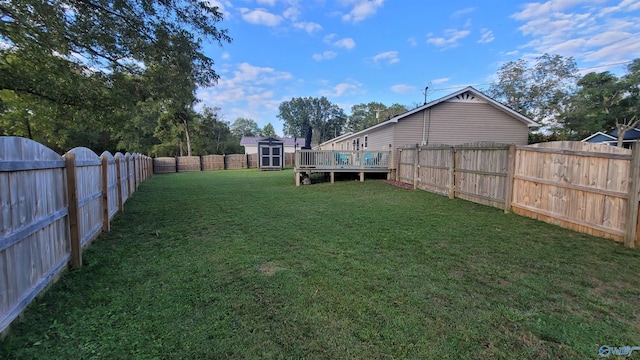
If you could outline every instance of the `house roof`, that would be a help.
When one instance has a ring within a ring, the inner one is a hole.
[[[281,141],[284,143],[284,146],[292,147],[295,145],[301,147],[305,145],[305,137],[301,138],[279,137],[274,138]],[[259,141],[269,139],[269,137],[257,137],[243,136],[240,141],[240,146],[249,146],[253,145],[257,146]]]
[[[324,145],[325,144],[340,140],[340,139],[348,137],[354,134],[353,132],[348,132],[332,139],[326,141],[320,144],[320,146]]]
[[[357,135],[381,127],[396,123],[406,117],[421,111],[427,109],[465,93],[466,92],[470,92],[486,101],[493,106],[511,115],[515,118],[525,123],[529,127],[536,127],[541,125],[534,121],[505,105],[489,97],[471,86],[468,86],[458,91],[425,104],[416,108],[395,116],[390,119],[355,133],[351,133],[348,135]],[[337,140],[340,138],[335,138],[329,141],[332,142]]]
[[[635,128],[627,130],[624,134],[624,139],[622,140],[635,140],[640,139],[640,129],[636,128]],[[618,131],[614,130],[610,135],[616,139],[617,139],[618,135]]]
[[[616,138],[612,136],[602,132],[597,132],[582,140],[582,142],[588,142],[595,143],[616,140]]]
[[[598,143],[604,142],[607,143],[617,142],[618,130],[613,130],[610,135],[602,132],[597,132],[582,140],[583,142]],[[640,129],[634,128],[626,131],[624,135],[623,142],[632,142],[640,139]]]

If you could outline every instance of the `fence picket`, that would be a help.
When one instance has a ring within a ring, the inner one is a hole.
[[[4,259],[6,265],[0,267],[0,333],[5,333],[10,325],[39,293],[43,291],[67,266],[78,267],[82,265],[82,248],[101,231],[108,229],[109,220],[122,209],[130,191],[128,185],[126,157],[119,153],[114,156],[105,151],[100,158],[88,148],[77,148],[70,151],[63,157],[35,141],[17,137],[0,137],[0,259]],[[140,163],[149,163],[150,158],[136,153]]]
[[[412,162],[419,149],[401,148],[397,172],[400,181],[410,184],[416,184],[421,189],[442,194],[442,189],[448,187],[449,198],[457,197],[499,208],[582,232],[623,242],[628,247],[634,247],[640,236],[636,229],[640,186],[640,160],[632,159],[631,150],[577,142],[554,142],[525,146],[521,146],[486,143],[467,144],[451,147],[449,154],[451,161],[448,165],[448,177],[426,176],[425,167],[433,173],[444,167],[436,162],[442,154],[442,145],[421,147],[417,166]],[[420,176],[414,174],[415,166],[421,167]]]

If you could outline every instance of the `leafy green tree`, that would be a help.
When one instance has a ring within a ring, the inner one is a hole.
[[[232,134],[237,137],[240,138],[244,136],[260,136],[262,132],[255,121],[251,119],[243,118],[238,118],[231,124],[230,129]]]
[[[556,118],[566,107],[566,101],[575,90],[575,82],[579,76],[576,64],[573,58],[567,58],[557,55],[544,54],[535,59],[533,65],[529,65],[529,62],[523,59],[508,62],[499,69],[497,74],[498,80],[489,87],[488,94],[492,97],[502,102],[513,109],[544,125],[549,126],[553,129],[557,129]]]
[[[96,144],[127,149],[142,148],[159,148],[160,142],[166,141],[167,149],[184,144],[189,152],[195,88],[214,84],[218,77],[213,68],[214,62],[202,52],[203,39],[220,44],[231,41],[226,31],[215,27],[223,18],[218,8],[209,2],[200,0],[172,1],[151,0],[147,1],[71,0],[52,1],[38,0],[16,0],[1,3],[0,41],[9,45],[0,49],[0,129],[1,133],[24,134],[46,144],[68,149],[76,145]],[[22,114],[30,114],[17,125],[7,125],[8,120]],[[153,125],[149,118],[152,113],[164,114]],[[148,140],[151,126],[157,138]],[[169,140],[169,133],[178,138]],[[131,133],[139,128],[138,134]]]
[[[342,134],[346,121],[346,116],[343,110],[338,106],[332,103],[325,97],[318,98],[304,97],[299,98],[293,98],[280,104],[278,117],[283,121],[283,131],[285,135],[292,136],[300,138],[305,137],[307,129],[310,125],[313,129],[313,142],[320,143]]]
[[[239,143],[239,139],[233,136],[228,123],[220,119],[218,114],[219,108],[212,108],[204,106],[202,113],[198,114],[194,135],[194,147],[197,155],[222,154],[244,153]]]
[[[262,130],[262,136],[267,137],[277,137],[277,135],[273,126],[271,123],[269,123],[265,125]]]
[[[366,104],[359,104],[351,106],[351,114],[348,118],[346,127],[349,131],[356,132],[385,121],[399,114],[406,112],[407,110],[405,106],[398,104],[394,104],[389,107],[381,103],[375,102],[371,102]]]
[[[619,105],[623,95],[620,81],[616,76],[609,72],[597,73],[593,72],[585,75],[577,82],[579,88],[576,93],[572,96],[568,108],[560,115],[560,121],[564,125],[564,129],[570,139],[578,140],[586,137],[597,131],[601,131],[610,132],[616,128],[616,118],[618,117]]]
[[[171,1],[150,0],[141,2],[133,0],[114,1],[108,0],[61,0],[57,1],[37,0],[15,0],[0,4],[3,20],[0,24],[0,38],[10,45],[8,52],[16,51],[45,56],[46,60],[56,57],[67,60],[88,70],[92,67],[119,69],[126,68],[137,72],[136,62],[159,61],[164,58],[174,58],[178,55],[172,41],[179,39],[190,43],[195,52],[190,55],[194,63],[194,81],[207,85],[216,79],[217,75],[213,69],[213,60],[205,56],[201,50],[201,39],[213,40],[219,43],[232,41],[225,30],[219,30],[216,25],[224,18],[217,7],[206,1],[197,0]]]
[[[568,108],[561,114],[560,119],[569,137],[578,140],[598,131],[610,132],[614,130],[618,132],[618,146],[622,146],[625,133],[640,124],[640,59],[636,59],[628,67],[628,72],[620,78],[608,71],[599,73],[592,72],[585,75],[577,82],[578,90],[570,99]]]

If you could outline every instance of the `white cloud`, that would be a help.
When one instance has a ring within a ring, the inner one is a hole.
[[[603,9],[601,13],[608,13],[624,11],[630,12],[631,11],[635,11],[639,9],[640,9],[640,3],[636,0],[625,0],[620,2],[621,3],[616,6],[608,7]]]
[[[208,5],[212,6],[217,7],[219,12],[223,14],[225,19],[226,19],[230,18],[229,8],[233,8],[233,6],[230,1],[224,0],[208,0]]]
[[[225,60],[230,58],[231,57],[229,53],[228,52],[224,52],[221,56],[222,59],[226,59]]]
[[[263,5],[275,6],[276,1],[274,0],[257,0],[257,3]]]
[[[513,14],[512,17],[517,20],[524,20],[549,16],[555,13],[561,12],[574,6],[580,4],[586,4],[590,3],[595,4],[606,2],[606,0],[550,0],[541,4],[536,2],[526,4],[521,12]]]
[[[260,8],[252,10],[245,8],[241,8],[240,11],[244,20],[248,22],[253,24],[269,26],[270,27],[279,25],[283,19],[281,16],[271,13],[264,9]]]
[[[333,98],[342,96],[343,95],[357,93],[360,89],[362,85],[357,82],[345,82],[339,84],[335,86],[330,90],[324,89],[319,90],[319,94],[322,96],[331,97]]]
[[[484,28],[481,31],[481,37],[478,41],[478,43],[483,43],[481,44],[493,42],[492,41],[496,38],[495,37],[492,31],[488,29]]]
[[[355,47],[356,45],[355,41],[351,38],[344,38],[339,40],[338,40],[333,43],[336,47],[339,47],[347,49],[351,49]]]
[[[457,11],[452,14],[452,17],[458,17],[473,12],[478,8],[474,7],[466,7],[468,8],[461,9]]]
[[[430,37],[427,39],[427,43],[432,44],[437,47],[445,48],[449,48],[458,46],[460,40],[466,37],[470,34],[470,31],[466,30],[448,29],[444,31],[444,37]]]
[[[248,63],[242,63],[237,66],[237,70],[233,71],[233,77],[229,79],[223,78],[219,81],[218,87],[223,88],[234,88],[242,84],[261,85],[263,84],[274,85],[279,82],[285,80],[289,80],[294,77],[288,72],[280,72],[268,67],[259,67],[251,65]]]
[[[263,125],[270,122],[277,128],[278,124],[275,119],[279,104],[288,99],[284,98],[275,98],[274,88],[283,88],[295,81],[293,75],[287,72],[278,71],[274,68],[254,66],[248,63],[243,63],[235,65],[231,72],[220,70],[221,78],[216,86],[197,90],[197,95],[203,105],[221,107],[226,120],[232,121],[238,117],[251,118]]]
[[[288,19],[295,21],[298,19],[301,14],[300,10],[298,8],[294,7],[289,7],[283,12],[283,16]]]
[[[326,51],[320,54],[315,54],[312,56],[314,60],[319,61],[321,61],[331,59],[336,57],[337,55],[337,53],[332,51]]]
[[[355,41],[351,38],[344,38],[336,40],[337,36],[334,32],[323,37],[323,41],[327,44],[329,44],[338,47],[347,49],[351,49],[356,46],[356,45]]]
[[[512,18],[522,22],[519,28],[523,35],[530,37],[530,41],[522,46],[523,49],[529,49],[536,53],[554,53],[567,57],[571,56],[580,61],[597,62],[628,60],[639,56],[637,37],[640,26],[637,16],[633,16],[630,12],[640,10],[640,3],[636,0],[622,0],[615,6],[605,6],[606,0],[550,0],[543,3],[534,2],[526,4],[522,10],[513,14]]]
[[[342,20],[350,22],[359,22],[367,18],[376,14],[378,8],[382,6],[385,0],[362,0],[357,2],[349,13],[342,16]]]
[[[337,35],[334,32],[323,37],[323,41],[328,44],[332,43],[334,39],[335,39]]]
[[[407,41],[411,47],[416,47],[418,44],[417,40],[415,38],[411,37],[412,38],[407,39]]]
[[[384,61],[389,63],[390,64],[396,63],[400,61],[398,57],[398,51],[387,51],[389,52],[385,52],[375,55],[373,59],[375,63],[382,62]]]
[[[399,84],[391,86],[391,90],[396,93],[405,94],[412,93],[417,91],[415,86],[412,86],[404,84]]]
[[[319,24],[312,22],[297,22],[292,25],[296,28],[301,29],[305,31],[310,34],[318,31],[322,30],[322,26]]]
[[[440,84],[448,82],[451,79],[449,78],[441,78],[433,80],[430,82],[433,84]]]

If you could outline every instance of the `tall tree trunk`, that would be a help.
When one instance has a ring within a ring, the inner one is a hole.
[[[618,132],[617,145],[617,147],[623,147],[624,137],[624,136],[628,130],[635,128],[640,122],[640,120],[637,120],[635,115],[629,120],[625,119],[622,123],[618,122],[616,123],[616,127]]]
[[[618,134],[617,143],[617,147],[623,147],[624,136],[627,131],[626,127],[624,128],[618,126]]]
[[[32,128],[28,119],[25,119],[25,123],[27,130],[27,134],[29,139],[33,140],[32,132]]]
[[[187,149],[187,156],[192,156],[191,140],[190,133],[187,120],[185,119],[183,119],[183,124],[185,129],[185,133]]]

